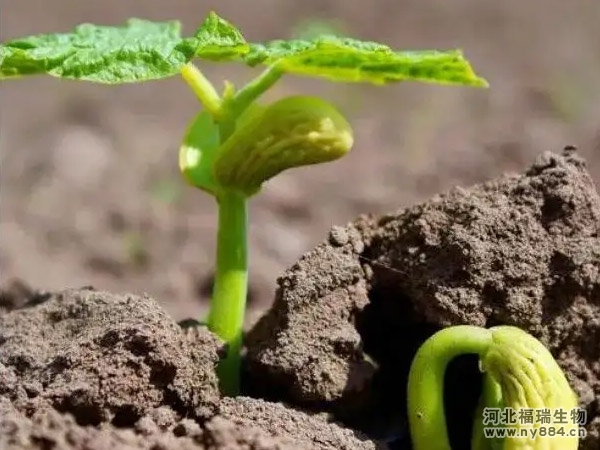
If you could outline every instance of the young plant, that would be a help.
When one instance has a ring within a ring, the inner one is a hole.
[[[173,21],[158,23],[132,18],[122,27],[82,24],[69,33],[40,35],[13,40],[0,45],[0,79],[46,74],[54,77],[108,84],[136,83],[182,75],[204,108],[192,120],[180,150],[179,163],[181,171],[189,183],[215,197],[219,210],[217,245],[216,277],[207,326],[228,343],[228,353],[218,368],[224,391],[232,395],[238,391],[240,355],[247,288],[247,200],[259,192],[264,182],[289,168],[332,161],[344,155],[351,149],[353,138],[350,126],[341,114],[325,100],[309,97],[288,97],[269,105],[259,105],[256,100],[285,74],[312,76],[340,82],[364,82],[378,85],[409,80],[433,83],[487,87],[486,81],[477,76],[460,51],[395,51],[381,44],[325,35],[311,40],[274,41],[263,43],[248,43],[239,30],[226,20],[211,12],[192,36],[181,37],[179,22]],[[194,59],[216,62],[221,61],[240,62],[250,66],[265,66],[264,71],[239,90],[226,81],[221,95],[193,63]]]
[[[484,372],[483,389],[475,416],[472,437],[472,450],[577,450],[579,441],[578,422],[572,419],[573,411],[577,411],[578,401],[564,374],[548,350],[536,339],[519,328],[508,326],[500,326],[489,329],[466,325],[452,327],[441,330],[426,341],[417,352],[410,369],[408,388],[408,406],[409,422],[414,450],[451,450],[445,421],[443,389],[445,369],[452,359],[462,354],[477,354],[480,358],[480,368]],[[500,410],[512,408],[516,417],[533,412],[532,423],[524,424],[520,421],[495,425],[515,429],[514,437],[492,438],[484,435],[484,408]],[[548,420],[542,424],[534,416],[541,410],[548,410]]]

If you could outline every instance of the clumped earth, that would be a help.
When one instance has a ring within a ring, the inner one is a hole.
[[[462,323],[489,327],[506,323],[524,328],[545,342],[566,372],[588,414],[588,437],[579,448],[593,450],[600,447],[600,199],[584,162],[572,147],[559,154],[545,153],[525,173],[510,175],[466,189],[458,188],[425,202],[383,217],[364,216],[343,227],[333,227],[328,238],[279,277],[275,303],[247,335],[244,398],[221,398],[214,369],[222,350],[222,343],[202,327],[180,328],[152,298],[108,293],[86,288],[53,293],[35,292],[18,282],[0,292],[0,449],[210,449],[245,450],[410,448],[405,411],[405,389],[409,365],[419,345],[439,328]],[[447,406],[452,440],[455,449],[467,449],[470,417],[477,398],[480,379],[476,359],[465,357],[454,362],[447,378]]]
[[[589,436],[581,449],[600,449],[600,198],[584,164],[572,147],[560,154],[544,153],[524,174],[512,175],[466,189],[459,188],[429,201],[383,217],[362,217],[345,227],[334,227],[328,240],[304,256],[279,279],[275,303],[248,336],[248,368],[252,388],[259,395],[286,400],[309,407],[326,407],[348,422],[373,432],[405,436],[405,389],[410,362],[420,344],[441,327],[462,324],[485,326],[504,324],[520,326],[546,343],[569,377],[587,411]],[[448,378],[451,438],[463,449],[469,432],[465,418],[475,405],[479,389],[476,360],[461,357],[451,368]],[[364,417],[374,417],[372,423],[365,423]],[[452,402],[452,391],[461,400]]]
[[[250,398],[220,399],[215,369],[222,347],[222,343],[204,328],[181,329],[151,298],[130,295],[120,296],[85,288],[53,293],[35,293],[27,299],[4,293],[5,312],[0,315],[0,449],[81,449],[98,450],[108,448],[141,449],[225,449],[229,450],[346,449],[368,450],[376,448],[374,444],[361,438],[355,433],[328,422],[328,415],[310,415],[276,404]],[[7,304],[22,306],[8,312]]]

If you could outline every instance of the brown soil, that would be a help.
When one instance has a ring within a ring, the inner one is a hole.
[[[309,407],[330,409],[346,421],[375,433],[403,436],[405,389],[409,365],[419,345],[439,328],[462,323],[487,327],[502,324],[517,325],[543,340],[566,371],[589,415],[588,436],[581,449],[598,449],[600,439],[600,198],[582,160],[569,148],[561,155],[546,153],[523,175],[511,175],[466,189],[459,188],[424,203],[383,217],[363,217],[343,228],[334,227],[328,240],[306,255],[280,278],[275,304],[249,335],[248,371],[255,394],[283,399]],[[448,383],[458,402],[448,397],[450,423],[458,448],[466,448],[467,424],[453,421],[473,411],[479,390],[476,361],[464,357],[451,370]],[[370,424],[364,417],[375,418]]]
[[[191,448],[202,449],[374,448],[353,432],[331,423],[332,418],[408,449],[403,392],[408,364],[418,345],[441,326],[456,323],[519,323],[546,341],[570,376],[591,416],[585,450],[600,448],[598,234],[598,198],[580,161],[572,155],[547,157],[525,174],[450,193],[391,215],[385,214],[458,186],[469,186],[524,167],[538,154],[560,143],[577,143],[595,181],[600,180],[600,26],[600,2],[531,1],[357,0],[270,1],[220,0],[217,11],[241,26],[251,41],[290,37],[297,24],[315,19],[333,20],[352,36],[386,42],[398,48],[461,48],[493,86],[489,91],[407,84],[384,88],[334,85],[286,77],[269,98],[301,93],[321,95],[337,104],[354,125],[356,148],[340,162],[281,174],[250,205],[251,287],[248,328],[272,302],[276,276],[293,265],[280,279],[275,306],[250,336],[246,394],[289,403],[304,413],[268,401],[220,399],[215,389],[214,365],[219,343],[202,328],[180,332],[173,320],[202,316],[210,298],[217,211],[211,198],[182,184],[175,155],[186,124],[198,110],[197,102],[179,79],[118,88],[40,78],[2,84],[0,151],[0,280],[7,287],[0,292],[0,448],[21,449]],[[108,0],[102,2],[21,0],[3,5],[0,21],[1,40],[28,34],[70,29],[83,21],[118,25],[133,15],[156,20],[181,19],[190,34],[215,2]],[[460,417],[471,408],[479,386],[474,360],[464,357],[451,368],[448,386],[460,385],[460,403],[448,398],[454,443],[462,442],[467,431]],[[201,66],[212,79],[247,80],[252,73],[225,64]],[[305,255],[335,223],[344,223],[367,211],[375,214],[332,229],[327,241]],[[62,289],[90,284],[102,291]],[[34,291],[17,278],[44,290]],[[133,292],[119,297],[105,292]]]
[[[215,367],[222,345],[204,328],[181,329],[150,297],[119,296],[86,288],[50,294],[37,294],[20,308],[0,314],[0,448],[8,450],[34,449],[77,450],[127,449],[293,450],[374,450],[377,445],[352,431],[331,423],[327,414],[311,415],[277,404],[249,398],[221,399],[217,389]]]
[[[0,317],[0,359],[6,366],[6,375],[0,382],[0,389],[20,410],[32,411],[41,407],[51,406],[74,415],[78,423],[88,425],[109,422],[119,426],[131,425],[150,410],[159,406],[168,405],[184,415],[191,414],[202,417],[210,416],[219,397],[217,382],[213,367],[217,360],[219,344],[209,332],[183,334],[179,326],[172,321],[153,299],[131,296],[109,296],[105,293],[87,289],[48,295],[46,301],[36,306],[28,306]]]
[[[281,277],[274,305],[248,335],[244,393],[253,397],[221,398],[214,369],[224,346],[202,326],[180,327],[152,298],[133,295],[115,295],[88,287],[51,293],[32,290],[22,283],[14,283],[0,292],[0,449],[100,450],[106,448],[141,449],[328,449],[410,449],[405,410],[405,388],[409,365],[419,345],[439,328],[457,324],[488,326],[510,324],[524,328],[545,342],[566,372],[588,414],[588,436],[579,449],[597,450],[600,438],[600,198],[582,160],[572,146],[560,154],[544,153],[528,170],[466,189],[458,188],[407,209],[384,216],[363,216],[344,227],[333,227],[327,240],[305,255]],[[455,360],[448,373],[446,402],[453,448],[467,448],[470,417],[481,388],[476,359],[466,357]]]

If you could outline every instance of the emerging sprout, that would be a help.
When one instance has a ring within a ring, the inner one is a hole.
[[[307,97],[295,97],[283,99],[265,108],[256,105],[256,100],[285,74],[310,76],[340,82],[362,82],[378,85],[406,81],[486,87],[488,82],[477,75],[459,50],[396,51],[382,44],[332,36],[319,36],[314,39],[249,43],[235,26],[212,12],[191,37],[181,37],[181,25],[176,21],[158,23],[139,19],[131,19],[122,27],[82,24],[69,33],[39,35],[14,40],[0,45],[0,80],[43,74],[65,79],[73,79],[105,84],[135,83],[181,75],[203,106],[191,123],[180,147],[179,164],[182,174],[190,184],[215,197],[219,210],[216,277],[207,326],[228,344],[229,350],[220,367],[220,381],[225,392],[234,395],[239,391],[240,355],[247,289],[247,199],[258,192],[264,182],[289,168],[335,160],[350,151],[353,140],[349,124],[335,108],[323,100]],[[237,61],[253,67],[260,65],[266,67],[265,71],[239,90],[227,82],[221,95],[193,63],[194,58],[209,61]]]
[[[438,332],[424,343],[415,356],[409,375],[408,396],[409,421],[415,450],[450,450],[444,414],[443,391],[445,369],[450,360],[462,354],[473,353],[479,355],[481,368],[484,373],[484,385],[479,407],[474,421],[472,450],[576,450],[579,442],[578,425],[573,419],[572,412],[577,410],[578,400],[561,369],[547,349],[534,337],[515,327],[501,326],[488,329],[472,326],[455,326]],[[507,428],[514,428],[513,437],[491,439],[483,434],[484,422],[482,414],[484,408],[500,408],[511,409],[517,417],[524,410],[536,412],[543,410],[548,410],[549,420],[541,424],[534,416],[531,424],[524,425],[520,422],[501,424]]]

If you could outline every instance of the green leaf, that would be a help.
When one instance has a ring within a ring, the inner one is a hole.
[[[459,50],[445,51],[395,51],[386,45],[343,37],[323,36],[308,40],[273,41],[263,44],[248,44],[239,30],[226,20],[211,11],[192,37],[181,38],[179,21],[153,22],[140,19],[130,19],[123,27],[101,26],[89,24],[79,25],[72,33],[37,35],[0,44],[0,79],[40,74],[47,74],[57,77],[113,84],[154,80],[176,75],[184,64],[195,58],[213,61],[241,61],[251,66],[260,65],[275,66],[284,73],[319,77],[341,82],[365,82],[380,84],[409,80],[437,83],[487,86],[487,82],[475,74],[469,63]]]
[[[205,191],[210,194],[215,195],[218,189],[218,185],[213,174],[214,161],[216,157],[220,142],[219,128],[208,111],[203,111],[196,115],[189,127],[179,152],[179,166],[181,171],[188,183]]]
[[[195,33],[194,37],[186,39],[184,45],[192,47],[194,56],[205,59],[217,61],[231,60],[248,52],[250,48],[240,31],[230,23],[212,11]]]
[[[0,46],[0,78],[12,77],[26,75],[47,74],[57,77],[90,81],[109,84],[143,81],[163,78],[177,74],[178,70],[187,60],[185,53],[175,48],[181,43],[180,24],[175,21],[156,23],[139,19],[130,19],[125,26],[117,27],[87,24],[79,25],[71,33],[39,35],[11,41]]]
[[[446,84],[460,84],[476,86],[487,86],[487,82],[476,75],[469,63],[460,50],[442,51],[429,50],[423,51],[406,51],[398,52],[382,44],[332,36],[322,36],[313,40],[272,41],[266,44],[254,44],[250,52],[245,58],[246,62],[252,66],[260,64],[275,65],[284,72],[326,78],[334,81],[353,82],[366,82],[378,84],[410,80]]]
[[[125,26],[118,27],[87,24],[79,25],[71,33],[39,35],[10,41],[0,45],[0,79],[31,75],[46,74],[57,77],[111,84],[145,81],[166,78],[178,74],[181,67],[195,57],[213,60],[231,60],[249,51],[249,47],[238,29],[214,13],[210,13],[193,37],[182,39],[181,26],[177,21],[155,22],[139,19],[130,19]]]

